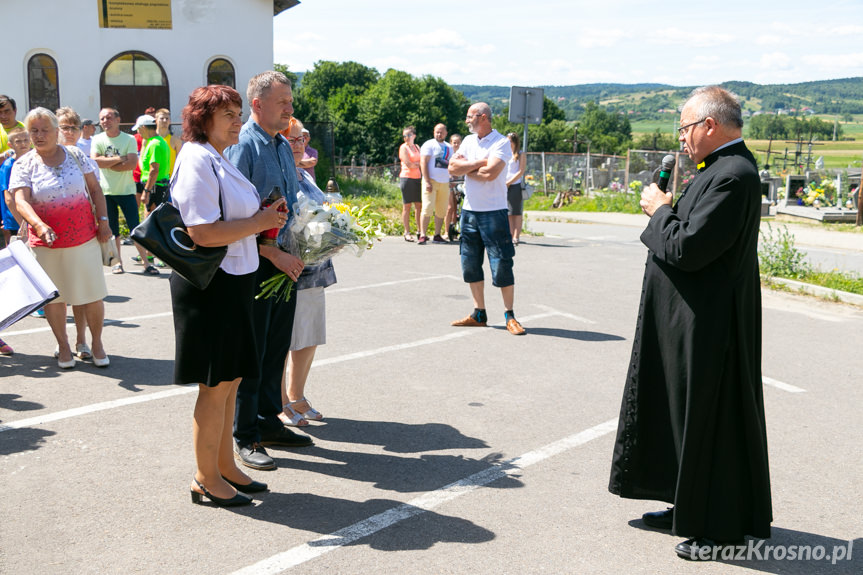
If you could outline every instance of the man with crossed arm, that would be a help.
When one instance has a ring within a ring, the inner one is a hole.
[[[491,127],[491,109],[486,103],[478,102],[469,107],[466,119],[471,134],[465,138],[449,164],[449,175],[465,177],[465,197],[461,219],[460,255],[464,281],[469,283],[475,309],[472,314],[463,319],[452,322],[453,326],[475,327],[488,325],[484,299],[483,250],[488,253],[493,285],[500,288],[504,304],[507,331],[515,335],[524,335],[526,331],[515,318],[513,311],[514,288],[513,263],[514,249],[508,221],[506,180],[505,168],[512,155],[509,140]]]

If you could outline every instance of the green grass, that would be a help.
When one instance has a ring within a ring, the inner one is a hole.
[[[336,179],[343,197],[348,204],[362,206],[369,204],[372,210],[385,216],[385,223],[382,231],[387,235],[402,235],[404,230],[401,220],[402,205],[400,187],[395,183],[379,178],[370,178],[357,180],[338,176]]]
[[[598,191],[587,197],[582,196],[573,198],[572,202],[559,208],[552,208],[555,195],[534,194],[524,205],[524,210],[545,211],[592,212],[613,212],[639,214],[643,212],[639,205],[640,195],[633,194],[605,191]]]
[[[855,274],[847,272],[833,271],[821,272],[823,271],[812,271],[802,276],[799,280],[808,283],[840,291],[863,295],[863,278]]]

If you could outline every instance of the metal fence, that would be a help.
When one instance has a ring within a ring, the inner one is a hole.
[[[539,152],[531,152],[526,155],[525,181],[534,186],[536,192],[552,195],[561,192],[571,191],[577,194],[586,194],[600,190],[631,192],[637,191],[631,183],[637,181],[646,186],[654,180],[663,158],[670,153],[676,156],[676,167],[669,185],[670,190],[676,192],[682,189],[694,176],[696,169],[686,154],[678,152],[631,150],[625,156]],[[350,165],[338,165],[335,170],[338,175],[355,179],[380,178],[394,182],[398,180],[400,163],[381,165],[367,165],[362,161],[353,160]]]

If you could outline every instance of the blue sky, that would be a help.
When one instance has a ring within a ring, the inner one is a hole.
[[[380,0],[302,0],[301,4],[274,18],[274,59],[294,71],[307,71],[317,60],[356,61],[383,72],[392,67],[418,76],[432,74],[452,84],[561,85],[602,82],[626,83],[655,82],[686,86],[738,80],[769,84],[863,76],[863,2],[857,0],[810,2],[759,0],[722,2],[722,9],[699,7],[720,4],[676,1],[640,2],[629,0],[531,0],[403,2]]]

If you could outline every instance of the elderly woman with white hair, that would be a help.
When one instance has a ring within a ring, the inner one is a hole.
[[[66,331],[66,305],[82,306],[91,333],[93,364],[104,368],[110,364],[101,339],[104,317],[103,299],[107,294],[99,244],[110,240],[106,203],[92,166],[78,147],[58,145],[58,118],[49,110],[39,107],[29,112],[24,121],[34,148],[15,162],[8,187],[14,192],[16,208],[28,225],[28,240],[37,260],[58,289],[59,297],[44,307],[46,318],[57,341],[57,361],[60,369],[71,369],[75,364]],[[95,218],[91,204],[91,198],[95,209]]]

